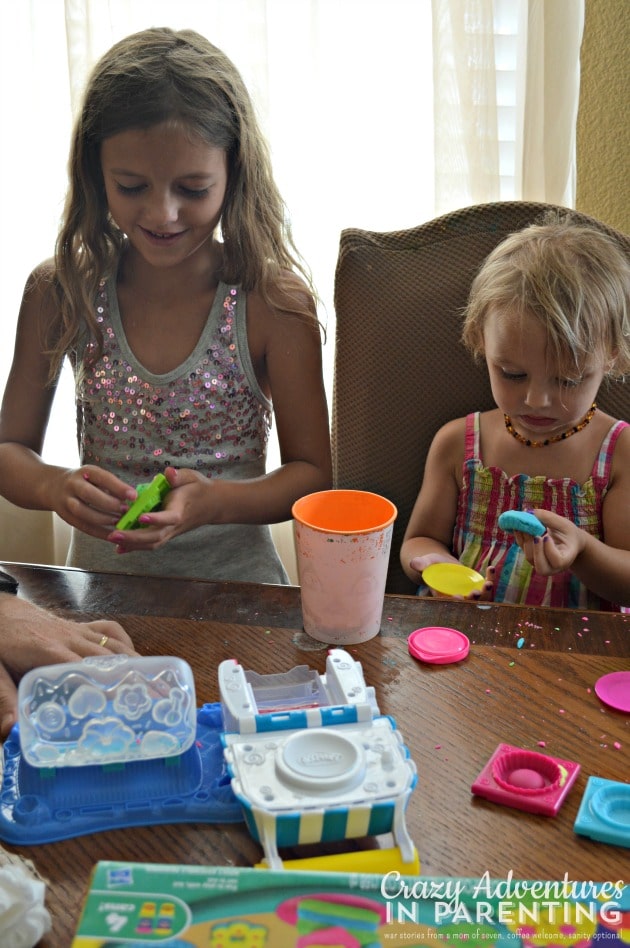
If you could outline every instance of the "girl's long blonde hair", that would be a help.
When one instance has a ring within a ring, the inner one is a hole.
[[[92,359],[101,353],[102,339],[94,311],[99,282],[115,272],[125,238],[109,216],[100,157],[102,141],[125,130],[149,128],[168,120],[179,122],[208,143],[225,150],[228,162],[228,182],[221,220],[223,247],[223,269],[220,275],[225,282],[239,284],[246,291],[256,289],[274,311],[302,314],[313,320],[315,295],[310,275],[294,245],[283,201],[273,178],[268,148],[260,131],[250,96],[237,69],[225,54],[193,30],[174,31],[168,28],[153,28],[132,35],[115,44],[95,66],[88,83],[80,113],[74,127],[69,160],[69,188],[55,254],[55,285],[60,323],[50,328],[48,347],[51,359],[51,378],[55,378],[66,353],[72,353],[91,344]],[[309,292],[302,290],[293,273],[297,272],[305,279]]]

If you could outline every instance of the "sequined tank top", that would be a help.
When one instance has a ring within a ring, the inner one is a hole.
[[[149,481],[168,466],[193,469],[208,477],[255,478],[264,474],[273,407],[257,383],[247,343],[246,294],[237,287],[219,284],[206,324],[195,348],[183,364],[163,375],[154,375],[138,362],[127,342],[120,315],[114,277],[102,283],[96,304],[97,318],[105,339],[102,357],[87,369],[79,383],[77,410],[78,438],[81,463],[101,466],[133,486]],[[275,549],[268,525],[206,525],[170,540],[162,549],[117,555],[114,545],[73,530],[67,564],[93,570],[226,580],[284,583],[289,582]]]
[[[481,456],[479,412],[466,417],[466,438],[462,488],[459,495],[457,517],[453,540],[453,552],[463,564],[484,573],[488,566],[496,566],[494,599],[501,602],[620,611],[620,607],[603,601],[589,590],[569,570],[549,577],[535,573],[511,535],[498,527],[498,517],[503,510],[535,508],[549,509],[565,517],[597,538],[603,538],[602,503],[608,487],[614,449],[618,436],[629,425],[621,420],[613,424],[604,439],[593,465],[591,474],[584,484],[580,484],[568,478],[553,479],[542,476],[531,477],[523,474],[510,477],[501,469],[485,467]]]

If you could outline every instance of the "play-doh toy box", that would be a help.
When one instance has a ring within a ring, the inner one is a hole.
[[[219,683],[225,730],[222,738],[233,792],[241,803],[248,830],[264,849],[266,865],[275,870],[284,866],[278,848],[391,833],[404,862],[411,865],[417,853],[405,825],[406,806],[417,782],[417,769],[392,718],[380,714],[372,688],[365,685],[361,666],[343,649],[330,649],[324,676],[304,666],[283,674],[257,675],[231,659],[219,665]]]
[[[492,878],[468,879],[354,873],[300,872],[227,867],[206,867],[100,862],[95,868],[72,948],[137,948],[158,944],[174,948],[413,948],[440,946],[514,948],[587,948],[598,945],[617,948],[630,945],[630,887],[621,883],[529,882]]]

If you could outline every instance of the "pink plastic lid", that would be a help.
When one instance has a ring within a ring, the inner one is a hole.
[[[446,664],[461,661],[469,654],[470,642],[467,636],[458,630],[445,627],[426,627],[415,630],[408,638],[408,650],[412,656],[426,663],[437,664]]]
[[[623,712],[630,713],[630,670],[609,673],[599,678],[595,684],[595,691],[600,700],[609,706],[615,709]]]

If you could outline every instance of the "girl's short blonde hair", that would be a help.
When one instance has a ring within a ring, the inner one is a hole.
[[[484,326],[490,310],[513,317],[527,313],[537,317],[548,332],[551,350],[558,364],[580,368],[587,359],[598,358],[607,366],[607,376],[617,378],[625,376],[630,369],[630,259],[618,241],[592,226],[583,226],[566,215],[529,226],[509,236],[489,254],[473,282],[465,314],[462,341],[477,359],[484,356]]]

